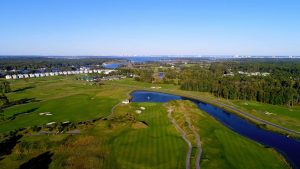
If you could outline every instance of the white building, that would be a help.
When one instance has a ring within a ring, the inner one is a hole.
[[[30,79],[31,78],[34,78],[36,76],[33,74],[29,74]]]
[[[108,74],[115,71],[116,70],[104,70],[104,74]]]
[[[8,79],[12,79],[12,76],[10,75],[6,75],[5,78]]]
[[[67,75],[67,71],[63,71],[63,75]]]
[[[19,74],[17,75],[19,79],[20,79],[24,78],[23,74]]]
[[[17,79],[19,77],[16,75],[12,75],[12,79]]]
[[[60,74],[58,72],[54,72],[55,77],[56,76]]]
[[[260,74],[262,74],[262,76],[269,76],[271,74],[266,72],[265,72]]]
[[[40,74],[38,73],[33,74],[36,76],[34,77],[40,77]]]
[[[24,74],[24,78],[29,78],[29,75],[28,74]]]

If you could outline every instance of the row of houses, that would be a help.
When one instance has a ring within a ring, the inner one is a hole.
[[[264,72],[260,73],[262,72],[248,72],[238,71],[237,73],[241,75],[252,76],[269,76],[270,74],[271,73]],[[234,76],[235,74],[231,72],[229,73],[222,75],[224,76]]]
[[[270,74],[271,73],[264,72],[260,73],[262,72],[248,72],[238,71],[238,74],[250,76],[269,76]]]
[[[98,70],[88,70],[72,71],[68,71],[52,72],[40,73],[24,74],[20,74],[6,75],[5,78],[8,79],[16,79],[31,78],[35,78],[51,76],[66,75],[84,74],[97,73],[109,74],[114,71],[116,71],[117,70],[105,69],[100,69]]]
[[[119,80],[127,78],[125,77],[127,76],[119,75],[115,75],[113,76],[97,77],[95,77],[85,76],[78,79],[79,80],[87,81],[88,82],[103,81]]]

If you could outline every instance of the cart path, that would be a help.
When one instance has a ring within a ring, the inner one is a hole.
[[[188,124],[189,129],[192,131],[195,137],[196,141],[197,150],[197,154],[195,162],[195,167],[196,169],[200,169],[200,162],[202,153],[202,149],[201,145],[200,136],[197,132],[195,128],[193,127],[189,117],[187,117],[187,116],[184,112],[184,114],[186,121]]]
[[[173,119],[172,114],[173,110],[169,108],[168,111],[168,117],[171,121],[172,123],[175,127],[181,134],[182,137],[188,145],[188,152],[186,158],[186,169],[190,169],[190,162],[192,150],[192,146],[191,142],[187,139],[186,134],[179,126],[176,122],[174,118]]]

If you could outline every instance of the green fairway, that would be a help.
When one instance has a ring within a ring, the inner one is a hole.
[[[285,106],[273,105],[255,102],[253,101],[247,101],[233,100],[235,101],[230,101],[239,107],[239,109],[243,109],[247,112],[266,120],[297,131],[300,131],[300,107],[298,106],[289,107]]]
[[[134,103],[130,108],[130,109],[124,112],[131,111],[128,113],[133,113],[135,114],[135,110],[138,110],[140,106],[147,108],[140,115],[134,115],[138,121],[144,121],[147,125],[143,127],[129,130],[116,137],[113,142],[114,157],[116,158],[116,162],[118,162],[119,166],[118,168],[158,168],[162,169],[169,168],[184,168],[185,155],[187,150],[187,146],[181,138],[179,134],[169,121],[166,110],[161,104]]]

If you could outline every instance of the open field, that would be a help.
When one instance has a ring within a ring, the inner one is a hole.
[[[30,135],[34,133],[23,132],[23,136],[12,150],[11,154],[0,160],[0,168],[18,168],[21,164],[25,164],[30,160],[38,159],[42,157],[50,159],[50,168],[133,168],[184,168],[187,149],[187,145],[168,118],[167,113],[167,104],[157,103],[131,103],[126,105],[122,104],[116,106],[112,115],[108,119],[104,118],[88,124],[83,124],[76,127],[82,133],[75,135],[65,134],[51,135]],[[176,86],[144,83],[127,79],[120,81],[109,82],[101,86],[93,86],[86,82],[74,80],[74,77],[34,79],[27,81],[20,80],[11,82],[14,91],[8,95],[10,100],[15,100],[34,97],[37,101],[5,108],[5,118],[16,117],[0,124],[0,132],[5,132],[20,128],[36,125],[40,126],[52,121],[61,122],[66,121],[79,122],[108,116],[111,112],[112,107],[128,97],[128,93],[136,89],[149,89],[153,86],[160,86],[162,90],[182,92]],[[203,152],[201,160],[201,168],[275,168],[288,168],[282,157],[273,150],[262,146],[231,131],[206,114],[197,109],[192,103],[185,101],[171,102],[176,108],[176,119],[181,125],[185,125],[182,114],[187,112],[192,124],[200,135]],[[40,112],[52,112],[53,116],[40,116]],[[195,161],[195,148],[193,146],[192,162]],[[140,114],[136,113],[141,107],[146,107]],[[21,113],[32,109],[31,113]],[[191,140],[194,136],[188,136]],[[195,146],[195,141],[191,142]]]

